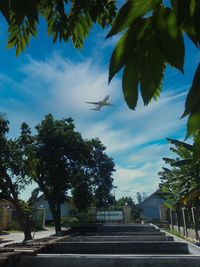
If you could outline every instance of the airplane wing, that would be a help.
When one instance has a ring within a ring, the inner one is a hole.
[[[101,107],[97,107],[99,108],[93,108],[89,110],[92,110],[99,111]]]
[[[86,103],[98,105],[100,103],[98,102],[84,102]]]

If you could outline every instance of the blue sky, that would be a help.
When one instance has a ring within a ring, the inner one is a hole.
[[[41,20],[38,30],[38,39],[31,38],[29,48],[16,59],[14,49],[5,50],[7,37],[5,23],[0,25],[0,111],[7,114],[7,117],[10,121],[10,136],[15,137],[19,135],[21,122],[27,122],[32,128],[43,119],[46,114],[52,113],[56,119],[70,116],[74,119],[76,130],[81,132],[84,138],[98,137],[107,148],[107,152],[114,160],[117,169],[114,175],[115,194],[117,199],[123,196],[129,196],[135,199],[137,192],[145,192],[149,195],[157,189],[159,181],[157,174],[163,166],[162,157],[170,156],[169,145],[166,141],[166,137],[184,139],[186,132],[186,119],[179,120],[184,110],[184,103],[188,90],[191,85],[194,73],[200,58],[200,53],[187,38],[186,41],[186,53],[184,75],[174,69],[169,68],[166,73],[163,88],[163,92],[157,102],[153,102],[148,106],[144,106],[140,98],[136,111],[130,110],[124,101],[121,86],[121,72],[116,76],[108,87],[108,76],[109,60],[113,49],[119,37],[105,40],[108,29],[102,31],[97,25],[86,40],[83,50],[75,50],[70,40],[67,45],[57,42],[54,46],[47,34],[44,24]],[[90,106],[84,101],[99,101],[109,94],[114,107],[105,107],[99,112],[89,110]],[[28,197],[33,186],[21,194],[24,199]]]

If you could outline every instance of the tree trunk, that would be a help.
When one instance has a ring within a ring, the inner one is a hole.
[[[5,177],[12,195],[14,204],[16,209],[16,214],[17,220],[21,228],[21,229],[24,233],[24,241],[31,240],[32,240],[31,229],[31,224],[29,218],[27,218],[21,205],[20,204],[18,197],[18,195],[13,184],[11,179],[7,173],[5,173],[4,177]]]
[[[58,203],[56,203],[56,207],[55,208],[55,203],[49,199],[48,200],[49,206],[52,214],[53,220],[54,218],[55,228],[55,232],[57,233],[61,231],[61,227],[60,214],[61,213],[60,210],[60,204]]]
[[[56,233],[61,232],[61,214],[60,203],[57,202],[56,204],[57,208],[56,217],[55,225],[55,229]]]
[[[36,181],[38,184],[40,189],[44,194],[47,201],[49,205],[50,210],[55,224],[55,232],[57,233],[61,231],[61,225],[60,218],[61,214],[60,207],[60,202],[55,203],[54,199],[49,195],[48,191],[43,183],[43,179],[41,175]]]

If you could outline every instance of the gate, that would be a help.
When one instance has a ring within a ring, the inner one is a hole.
[[[120,211],[97,211],[96,217],[97,215],[97,220],[98,222],[109,223],[107,222],[112,223],[122,223],[124,220],[123,212],[122,210]]]

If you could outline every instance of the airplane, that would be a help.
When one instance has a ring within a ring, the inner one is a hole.
[[[104,106],[115,106],[109,102],[106,101],[108,100],[110,96],[108,94],[102,101],[96,102],[86,102],[84,103],[94,104],[96,107],[89,110],[94,110],[98,111]]]

